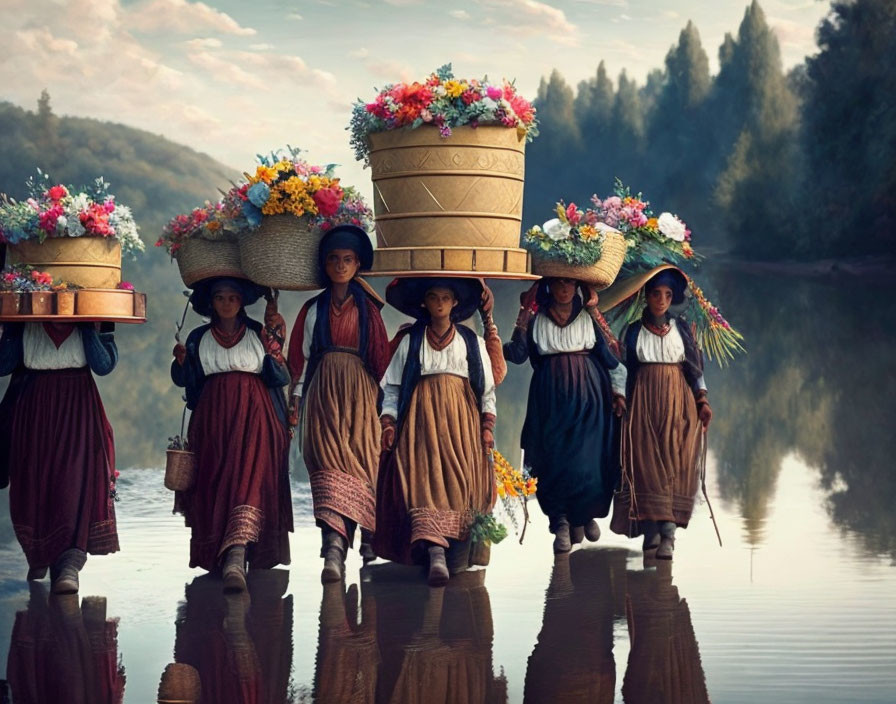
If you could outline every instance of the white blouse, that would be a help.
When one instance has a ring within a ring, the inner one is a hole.
[[[533,322],[533,340],[539,353],[543,355],[577,352],[593,349],[597,343],[594,324],[587,310],[583,308],[575,319],[565,326],[559,326],[547,315],[537,315]],[[614,393],[625,396],[627,369],[621,361],[614,369],[608,371]]]
[[[431,347],[425,336],[420,351],[421,376],[440,374],[451,374],[469,379],[466,345],[460,333],[456,332],[452,340],[443,350],[436,350]],[[409,349],[410,335],[406,335],[401,341],[389,364],[381,383],[384,394],[383,406],[381,415],[389,415],[397,419],[398,411],[398,402],[403,372]],[[477,335],[476,337],[483,364],[484,380],[485,384],[481,402],[481,412],[485,413],[496,414],[495,384],[491,365],[484,339]]]
[[[659,363],[672,364],[684,362],[686,358],[684,342],[674,318],[669,321],[670,329],[666,335],[662,336],[657,335],[648,330],[646,326],[642,325],[636,343],[636,351],[639,362],[644,363]],[[702,373],[697,383],[699,388],[705,390],[706,386]]]
[[[205,375],[230,372],[245,372],[259,374],[262,369],[265,352],[259,336],[252,330],[247,328],[241,340],[231,348],[225,348],[219,344],[210,329],[203,334],[199,346],[199,359]]]
[[[25,325],[23,337],[24,364],[26,368],[34,370],[52,370],[82,368],[88,366],[80,329],[75,328],[72,332],[58,348],[47,333],[42,323],[30,323]]]

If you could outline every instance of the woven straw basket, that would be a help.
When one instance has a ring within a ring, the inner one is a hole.
[[[171,663],[166,666],[160,681],[157,698],[158,704],[195,704],[199,702],[201,697],[201,683],[198,671],[192,666],[181,663]]]
[[[540,257],[534,252],[532,267],[534,273],[543,277],[564,278],[576,279],[590,284],[601,290],[610,286],[614,281],[622,265],[626,250],[626,243],[622,234],[614,231],[605,231],[602,246],[602,254],[600,260],[589,266],[573,265],[555,259]]]
[[[121,248],[119,240],[112,238],[89,236],[80,237],[49,237],[42,243],[35,241],[25,241],[7,246],[7,264],[23,263],[50,274],[53,278],[73,283],[86,288],[115,288],[121,280]]]
[[[174,254],[183,282],[189,287],[200,280],[217,276],[244,277],[241,265],[239,246],[235,239],[210,240],[202,238],[193,238],[185,241],[179,249]]]
[[[309,230],[307,220],[287,213],[264,217],[261,226],[255,230],[241,233],[239,237],[239,249],[243,271],[248,278],[260,285],[282,290],[311,290],[323,288],[324,284],[320,279],[317,260],[319,244],[324,232]]]
[[[191,488],[195,482],[196,460],[195,454],[190,451],[168,449],[164,484],[167,489],[174,491],[185,491]]]

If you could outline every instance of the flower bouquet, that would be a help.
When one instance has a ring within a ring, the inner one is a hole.
[[[568,206],[561,200],[555,210],[557,217],[547,221],[543,225],[530,228],[523,236],[522,244],[533,256],[533,273],[546,277],[570,278],[584,281],[602,290],[612,284],[622,264],[625,252],[625,241],[621,232],[601,220],[598,212],[594,209],[581,210],[572,202]]]
[[[518,94],[512,82],[456,78],[449,63],[421,82],[391,84],[380,90],[371,102],[356,102],[349,128],[356,157],[372,168],[378,247],[372,272],[379,274],[428,273],[480,274],[525,279],[529,264],[526,252],[518,247],[522,207],[525,144],[538,134],[535,111],[530,102]]]
[[[188,214],[180,214],[171,219],[165,226],[155,246],[164,248],[177,263],[184,282],[188,287],[203,279],[215,276],[229,276],[243,278],[236,232],[230,228],[240,225],[243,209],[235,186],[220,201],[195,208]]]
[[[129,208],[117,203],[102,178],[98,178],[91,187],[78,190],[61,184],[52,185],[47,175],[38,170],[37,176],[26,181],[29,197],[23,201],[17,201],[4,194],[0,198],[0,241],[8,244],[8,262],[28,264],[86,287],[112,288],[120,281],[122,250],[132,252],[142,251],[144,246]]]
[[[617,178],[613,195],[602,201],[596,194],[591,199],[600,222],[618,228],[625,238],[626,250],[619,281],[601,297],[600,309],[605,312],[612,310],[609,318],[620,327],[638,320],[646,304],[643,287],[647,280],[661,268],[680,267],[691,262],[698,262],[703,258],[692,248],[691,231],[681,219],[669,212],[663,212],[656,216],[640,192],[635,195]],[[698,344],[708,357],[723,365],[738,353],[744,351],[742,335],[729,324],[688,273],[682,271],[687,281],[685,301],[681,306],[681,315],[691,323]]]
[[[235,187],[225,196],[225,211],[233,214],[225,222],[225,228],[238,232],[242,267],[248,278],[262,285],[277,289],[310,290],[324,286],[319,277],[317,258],[318,245],[323,234],[336,225],[351,224],[369,231],[372,225],[372,213],[357,190],[342,185],[334,173],[335,165],[320,166],[312,165],[299,157],[300,150],[288,147],[285,154],[281,151],[258,157],[259,164],[254,174],[245,174],[246,183]],[[228,203],[239,204],[239,211],[229,207]]]

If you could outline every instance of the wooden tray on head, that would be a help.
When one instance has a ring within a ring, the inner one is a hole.
[[[34,315],[27,314],[23,315],[0,315],[0,323],[11,322],[54,322],[58,323],[99,322],[108,322],[128,324],[139,324],[146,323],[147,319],[144,317],[137,317],[90,315]]]

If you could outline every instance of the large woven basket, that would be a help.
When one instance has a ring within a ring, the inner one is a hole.
[[[264,217],[260,226],[255,230],[241,233],[239,237],[239,248],[242,267],[246,276],[257,284],[283,290],[311,290],[323,288],[324,284],[320,279],[317,260],[318,248],[323,232],[310,230],[306,219],[287,214],[280,214]]]
[[[201,697],[201,681],[198,671],[192,666],[181,663],[171,663],[166,666],[160,681],[157,697],[158,704],[195,704],[199,702]]]
[[[244,277],[241,265],[239,246],[235,238],[231,239],[210,240],[198,237],[186,240],[174,254],[183,282],[189,287],[199,281],[210,277],[225,276],[240,278]]]
[[[609,287],[614,281],[618,274],[624,260],[626,249],[625,240],[621,233],[613,231],[604,231],[601,259],[589,266],[574,265],[552,258],[540,257],[533,252],[532,270],[534,274],[545,277],[576,279],[590,284],[599,290]]]
[[[493,126],[453,128],[451,136],[444,139],[435,127],[425,126],[412,130],[397,130],[375,133],[369,136],[377,236],[377,249],[372,274],[387,274],[447,270],[510,277],[516,274],[528,274],[529,259],[519,245],[523,200],[525,135],[512,128]]]
[[[30,240],[7,246],[7,264],[23,263],[50,274],[53,278],[88,288],[115,288],[121,280],[121,248],[119,240],[112,238],[89,236],[80,237],[49,237],[42,243]]]

